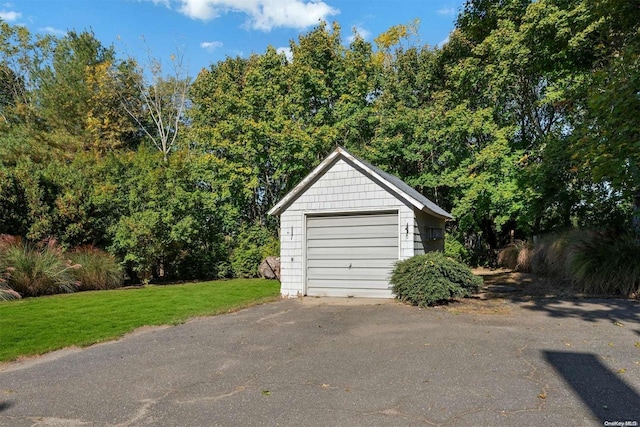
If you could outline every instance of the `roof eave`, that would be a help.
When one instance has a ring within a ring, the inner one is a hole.
[[[443,213],[436,212],[434,211],[424,204],[408,194],[404,191],[380,175],[374,170],[344,150],[343,150],[343,155],[363,169],[367,171],[368,174],[376,179],[380,183],[390,189],[395,193],[403,198],[417,209],[425,212],[429,214],[445,220],[454,218],[449,213],[443,210]]]

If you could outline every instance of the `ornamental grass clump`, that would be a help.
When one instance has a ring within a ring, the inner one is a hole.
[[[17,299],[21,298],[20,294],[19,294],[9,287],[7,283],[10,276],[8,272],[0,265],[0,301],[5,301]]]
[[[423,255],[418,255],[397,263],[391,277],[391,283],[397,299],[417,306],[424,307],[446,302],[458,298],[469,296],[478,291],[483,282],[481,277],[474,276],[469,267],[462,263],[447,257],[442,252],[431,252]]]
[[[531,271],[531,260],[533,253],[532,245],[526,241],[519,240],[509,245],[499,251],[497,259],[498,265],[504,267],[518,271],[529,272]]]
[[[583,230],[579,239],[574,239],[568,261],[575,282],[583,288],[585,292],[597,294],[610,294],[634,297],[640,297],[640,245],[634,236],[629,233],[623,234],[606,231],[591,231]]]
[[[91,245],[85,245],[75,249],[68,254],[69,259],[76,265],[81,266],[73,270],[73,274],[79,285],[79,290],[102,290],[118,288],[122,286],[124,282],[124,274],[122,268],[115,258],[115,257]]]
[[[37,244],[32,244],[25,242],[18,238],[13,237],[11,242],[3,241],[0,245],[2,262],[5,267],[3,272],[6,276],[6,285],[14,291],[24,297],[45,295],[76,291],[78,283],[73,273],[80,266],[65,258],[63,250],[56,243],[53,239],[46,240]]]

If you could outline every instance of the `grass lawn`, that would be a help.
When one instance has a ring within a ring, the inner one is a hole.
[[[13,360],[21,356],[35,355],[70,346],[85,346],[99,342],[114,339],[145,325],[178,324],[191,317],[217,314],[276,299],[279,295],[279,282],[260,279],[236,280],[220,281],[104,291],[96,291],[10,301],[0,301],[0,361]]]

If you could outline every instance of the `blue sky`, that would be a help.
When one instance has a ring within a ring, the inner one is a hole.
[[[321,20],[340,23],[346,43],[354,27],[366,39],[370,41],[393,25],[406,24],[416,19],[420,20],[419,42],[434,46],[443,43],[452,29],[463,0],[14,0],[6,1],[0,0],[0,18],[14,25],[24,25],[34,33],[50,33],[63,36],[66,31],[91,29],[105,46],[113,44],[118,52],[144,59],[146,49],[155,57],[165,60],[174,52],[181,50],[193,78],[199,70],[228,56],[248,56],[252,53],[263,53],[269,45],[279,48],[288,48],[290,39],[296,40],[300,34],[309,30]]]

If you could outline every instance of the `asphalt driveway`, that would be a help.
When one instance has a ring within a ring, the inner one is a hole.
[[[526,303],[503,302],[504,306],[491,314],[459,313],[441,308],[419,309],[394,302],[366,304],[362,301],[288,300],[250,308],[236,313],[194,320],[180,326],[142,330],[120,340],[83,349],[66,350],[23,362],[0,365],[0,426],[225,426],[246,425],[329,426],[466,425],[470,426],[559,425],[603,425],[607,422],[640,422],[640,305],[626,300],[544,300]]]

